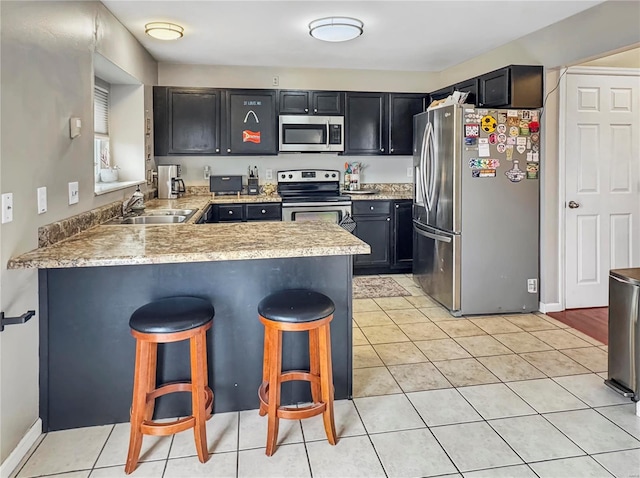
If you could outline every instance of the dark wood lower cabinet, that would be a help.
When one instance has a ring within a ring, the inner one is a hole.
[[[241,203],[219,204],[212,204],[210,212],[206,221],[208,223],[231,222],[259,221],[281,221],[282,212],[280,203],[270,202],[272,203]]]
[[[355,235],[371,246],[371,253],[354,256],[354,274],[371,274],[400,272],[410,272],[412,268],[412,252],[413,242],[411,200],[398,200],[394,201],[382,200],[359,200],[353,202],[353,217],[356,222]]]

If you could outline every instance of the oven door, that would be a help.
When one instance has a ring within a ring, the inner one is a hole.
[[[351,214],[351,203],[333,203],[329,204],[311,203],[289,203],[291,204],[282,203],[282,221],[317,221],[333,223],[339,223],[347,214]]]

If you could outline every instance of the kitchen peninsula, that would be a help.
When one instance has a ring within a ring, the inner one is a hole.
[[[167,296],[190,295],[209,299],[215,307],[214,326],[208,337],[209,381],[214,392],[215,412],[258,408],[257,388],[261,381],[263,333],[256,311],[258,302],[269,293],[288,288],[310,288],[328,295],[337,305],[331,328],[335,399],[350,397],[352,388],[352,299],[351,295],[352,255],[369,253],[369,246],[335,224],[275,222],[216,224],[193,224],[195,216],[186,225],[102,225],[89,229],[61,242],[32,251],[10,260],[8,269],[39,268],[40,380],[40,413],[45,431],[128,421],[132,391],[135,342],[129,331],[128,320],[134,310],[147,302]],[[188,343],[161,344],[158,355],[158,382],[187,379],[189,375]],[[283,369],[308,367],[306,335],[298,337],[285,335]],[[156,417],[174,417],[190,414],[189,394],[175,394],[157,400]],[[288,383],[283,386],[283,403],[307,400],[308,384]]]

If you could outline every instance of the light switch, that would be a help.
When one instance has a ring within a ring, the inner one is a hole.
[[[71,117],[69,120],[69,126],[70,138],[73,139],[81,135],[81,119],[77,117]]]
[[[406,173],[408,178],[409,178],[413,177],[413,169],[412,167],[408,167]]]
[[[47,192],[46,187],[41,187],[37,189],[37,204],[38,214],[46,213],[47,209]]]
[[[13,221],[13,197],[12,193],[6,193],[2,195],[2,223],[7,223]]]
[[[68,185],[69,201],[69,205],[75,204],[79,202],[79,187],[78,182],[69,182]]]
[[[273,170],[271,169],[266,169],[265,172],[265,179],[268,180],[272,180],[273,178]]]

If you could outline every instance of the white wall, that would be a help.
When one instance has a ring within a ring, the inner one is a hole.
[[[1,308],[7,315],[20,315],[28,309],[38,309],[37,271],[6,270],[8,258],[38,247],[38,227],[123,198],[133,189],[97,196],[93,195],[93,120],[92,113],[93,55],[97,51],[144,84],[155,84],[157,80],[157,63],[100,2],[25,2],[1,1],[0,5],[2,41],[0,47],[0,78],[1,82],[0,119],[2,126],[2,141],[0,147],[0,188],[2,193],[12,192],[14,196],[14,222],[1,225],[2,239],[0,252]],[[11,453],[39,417],[38,394],[38,316],[24,325],[7,327],[0,337],[0,457],[3,473],[15,457]],[[47,186],[48,212],[38,216],[36,206],[36,187]],[[79,116],[83,122],[82,135],[74,140],[69,139],[68,124],[70,116]],[[79,181],[80,203],[70,206],[67,202],[67,183],[71,181]],[[151,109],[150,95],[144,107]]]
[[[140,158],[144,158],[145,152],[144,136],[145,120],[144,85],[111,85],[109,118],[110,126],[110,143],[111,153],[114,163],[120,168],[119,175],[119,181],[136,181],[145,180],[145,162]]]
[[[547,71],[544,94],[546,101],[543,116],[542,132],[543,154],[541,168],[541,275],[540,301],[555,308],[560,305],[560,268],[565,266],[558,261],[559,241],[557,228],[560,208],[560,200],[558,192],[560,167],[558,156],[558,92],[556,88],[559,68],[578,64],[640,44],[640,30],[638,20],[640,16],[640,2],[609,0],[590,9],[461,64],[440,72],[438,88],[511,64],[528,64],[543,65]]]

